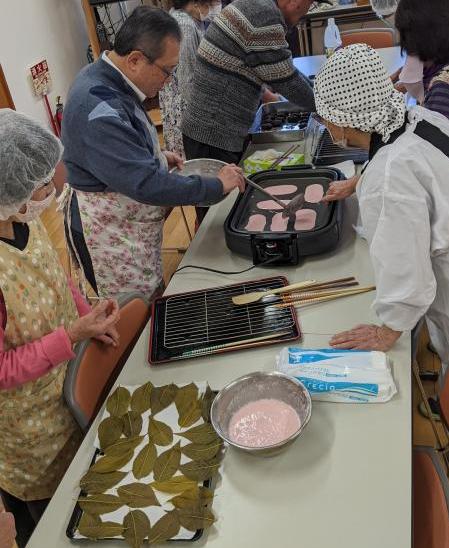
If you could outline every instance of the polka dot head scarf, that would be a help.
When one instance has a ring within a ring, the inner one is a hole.
[[[383,142],[388,142],[391,134],[403,125],[405,119],[406,107],[404,97],[400,92],[396,91],[377,52],[366,44],[354,44],[335,52],[327,61],[320,71],[316,78],[314,91],[317,112],[324,119],[340,127],[348,127],[371,133],[375,132],[381,135]]]

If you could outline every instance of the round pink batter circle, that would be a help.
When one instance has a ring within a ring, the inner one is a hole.
[[[307,186],[304,197],[306,202],[313,203],[319,203],[322,199],[324,195],[324,190],[322,185],[318,184],[312,184]]]
[[[292,406],[280,400],[268,398],[253,401],[246,404],[236,411],[231,417],[228,430],[230,440],[242,446],[249,447],[268,447],[279,443],[289,438],[299,430],[301,423],[299,416]]]

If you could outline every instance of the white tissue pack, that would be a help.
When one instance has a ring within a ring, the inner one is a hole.
[[[284,347],[277,358],[277,370],[294,377],[301,381],[309,391],[314,400],[331,402],[354,403],[380,403],[389,401],[397,392],[391,370],[389,359],[384,352],[323,349],[306,349],[294,347]]]

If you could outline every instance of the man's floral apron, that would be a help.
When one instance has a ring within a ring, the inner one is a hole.
[[[0,390],[0,488],[22,500],[36,500],[51,498],[79,446],[81,434],[63,398],[63,386],[67,363],[62,363],[44,376],[13,389]],[[0,288],[6,305],[7,319],[4,337],[4,348],[5,352],[40,338],[61,326],[68,325],[79,317],[65,274],[41,221],[32,221],[29,225],[29,242],[23,251],[0,241]]]

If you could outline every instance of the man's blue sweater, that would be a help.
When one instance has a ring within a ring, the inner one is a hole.
[[[218,202],[224,196],[220,179],[194,176],[186,177],[168,173],[155,156],[145,112],[137,96],[118,71],[101,59],[80,71],[72,87],[64,111],[62,138],[65,149],[63,158],[66,167],[69,184],[77,190],[88,192],[118,192],[142,203],[165,206]]]

